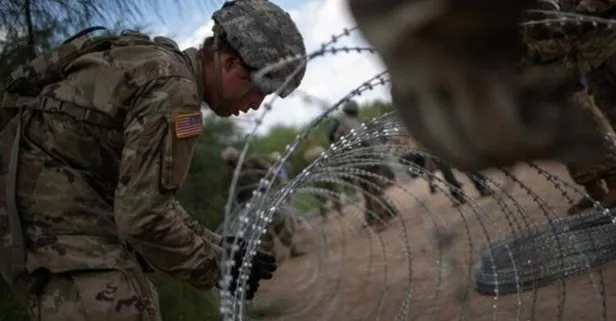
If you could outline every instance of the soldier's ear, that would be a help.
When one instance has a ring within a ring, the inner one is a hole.
[[[230,73],[236,70],[239,70],[236,68],[242,68],[243,64],[240,58],[236,55],[222,54],[221,57],[221,63],[223,71]]]

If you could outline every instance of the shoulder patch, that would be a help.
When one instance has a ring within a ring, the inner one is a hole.
[[[175,117],[175,130],[176,138],[180,139],[193,137],[199,135],[202,131],[202,123],[203,121],[201,112],[194,112],[192,113],[184,113],[180,114]]]

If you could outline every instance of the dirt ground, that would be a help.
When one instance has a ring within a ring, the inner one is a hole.
[[[565,193],[531,168],[522,168],[515,171],[515,177],[532,189],[536,197],[517,184],[511,185],[508,194],[511,198],[504,197],[502,209],[493,198],[480,199],[472,184],[461,173],[456,175],[464,185],[465,191],[478,203],[455,208],[444,194],[430,195],[425,181],[414,180],[389,189],[388,194],[397,204],[403,217],[391,222],[387,230],[379,233],[362,229],[361,211],[351,206],[346,207],[342,218],[332,213],[327,223],[323,224],[318,220],[309,222],[298,236],[300,245],[308,254],[302,257],[284,260],[274,278],[262,284],[258,296],[250,305],[251,314],[265,320],[437,320],[535,320],[539,321],[558,320],[616,320],[615,308],[607,308],[616,301],[616,264],[607,264],[593,282],[589,272],[558,284],[523,293],[497,296],[480,295],[474,291],[473,274],[479,251],[489,237],[492,241],[503,238],[516,229],[523,229],[526,224],[544,222],[548,217],[562,216],[568,206],[567,197],[578,199],[578,195]],[[561,165],[540,165],[562,179],[570,182],[568,175]],[[543,199],[552,212],[542,210],[537,198]],[[487,174],[500,182],[505,182],[503,174]],[[602,281],[604,285],[604,295],[596,284]],[[572,192],[561,184],[560,189]]]

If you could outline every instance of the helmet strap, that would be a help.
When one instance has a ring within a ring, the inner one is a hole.
[[[221,26],[215,25],[213,29],[214,34],[213,36],[214,38],[212,46],[213,59],[214,79],[214,87],[216,93],[218,97],[223,97],[222,71],[222,68],[220,58],[220,51],[218,42],[220,37],[222,33]]]

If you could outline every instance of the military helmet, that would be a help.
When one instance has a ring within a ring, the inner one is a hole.
[[[351,114],[355,115],[358,114],[359,110],[359,107],[357,103],[354,100],[350,100],[342,106],[342,111],[347,114]]]
[[[293,78],[280,93],[280,97],[286,97],[299,86],[304,76],[306,68],[304,64],[306,51],[302,35],[288,13],[272,2],[265,0],[235,0],[225,2],[221,9],[214,12],[212,18],[224,31],[227,41],[238,53],[247,66],[256,70],[260,69],[292,56],[302,56],[304,59],[296,60],[273,71],[265,76],[267,84],[258,84],[267,94],[276,91],[293,73]],[[295,69],[301,65],[301,69],[295,74]]]
[[[239,158],[241,153],[240,152],[240,151],[235,148],[231,146],[228,147],[222,151],[221,156],[225,161],[237,161]]]
[[[281,154],[278,152],[273,152],[268,155],[268,157],[269,161],[273,163],[278,161],[281,157]]]

